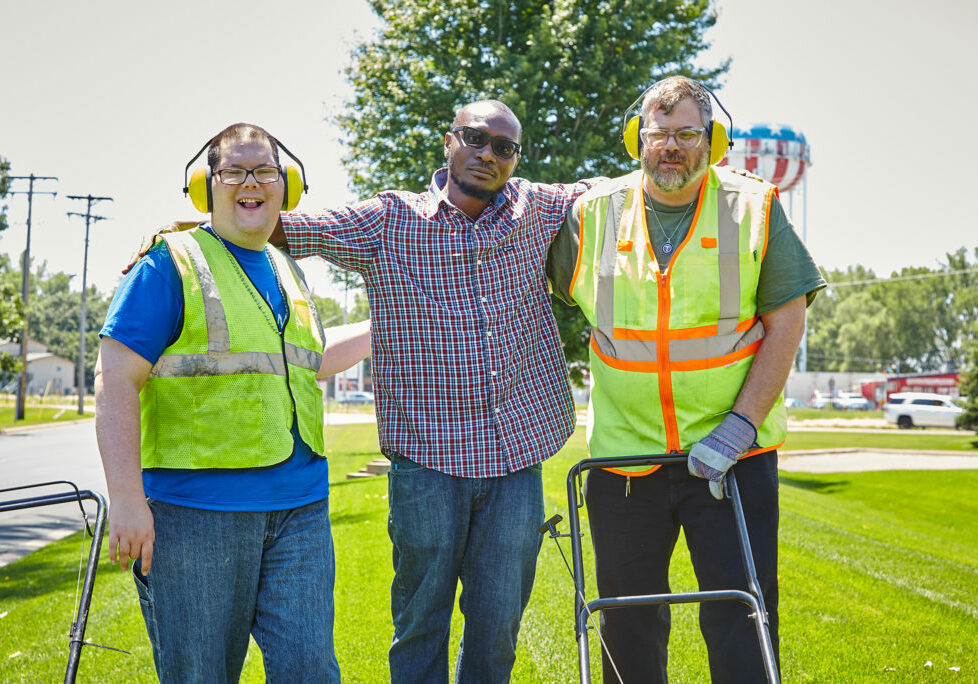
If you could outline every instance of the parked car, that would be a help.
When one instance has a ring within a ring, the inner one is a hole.
[[[872,410],[876,408],[875,404],[871,401],[860,395],[853,395],[843,395],[833,400],[832,404],[834,408],[846,410]]]
[[[956,427],[956,419],[964,410],[954,402],[948,395],[915,392],[893,393],[884,407],[884,418],[889,423],[895,424],[904,429],[914,427],[941,427],[952,428]]]
[[[795,398],[788,397],[784,399],[784,406],[788,409],[801,408],[805,408],[806,406],[805,402]]]
[[[340,403],[352,403],[359,404],[374,403],[374,396],[372,392],[360,391],[347,391],[336,400]]]

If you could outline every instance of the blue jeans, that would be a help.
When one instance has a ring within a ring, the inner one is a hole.
[[[507,682],[513,666],[519,623],[531,592],[542,537],[538,529],[544,518],[541,464],[499,478],[460,478],[433,471],[396,454],[390,456],[388,531],[393,544],[394,578],[391,589],[391,609],[395,629],[389,657],[392,684],[448,682],[448,642],[456,589],[460,579],[462,588],[459,604],[465,621],[455,672],[456,683]]]
[[[685,463],[665,466],[647,477],[632,477],[626,491],[626,477],[600,470],[589,471],[584,491],[595,553],[597,588],[602,597],[669,592],[669,563],[682,526],[700,590],[747,589],[731,503],[717,500],[709,493],[707,481],[689,475]],[[770,632],[776,656],[778,652],[778,595],[777,572],[778,495],[777,453],[770,452],[745,458],[734,466],[759,581],[769,616]],[[664,684],[667,680],[667,645],[671,622],[669,605],[610,609],[600,612],[601,632],[625,684],[636,682]],[[749,609],[738,601],[700,603],[700,628],[707,646],[712,683],[717,684],[750,684],[767,681],[753,620],[748,617]],[[618,682],[606,653],[602,652],[605,682]]]
[[[160,682],[238,682],[251,634],[261,650],[267,682],[340,682],[340,675],[333,648],[333,590],[335,567],[327,499],[294,509],[270,512],[236,512],[212,511],[172,505],[150,499],[156,536],[151,573],[143,576],[139,562],[134,565],[134,576]]]

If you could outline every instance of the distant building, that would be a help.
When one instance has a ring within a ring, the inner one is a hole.
[[[28,340],[27,359],[27,394],[66,394],[75,392],[76,367],[75,362],[53,354],[42,344],[33,340]],[[0,352],[4,352],[16,357],[20,358],[20,344],[15,342],[0,343]],[[14,379],[12,387],[3,387],[5,391],[17,392],[17,380]]]

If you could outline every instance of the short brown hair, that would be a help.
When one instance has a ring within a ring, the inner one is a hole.
[[[220,157],[220,151],[223,144],[242,141],[259,140],[264,140],[270,145],[276,165],[280,165],[277,140],[265,130],[259,126],[245,123],[237,123],[229,126],[216,135],[210,142],[207,155],[207,161],[212,173],[216,172]]]
[[[653,110],[661,111],[669,115],[678,103],[687,98],[692,99],[699,109],[703,125],[707,127],[713,119],[713,112],[709,92],[706,88],[696,81],[683,76],[672,76],[658,82],[646,93],[642,106],[642,116],[647,119]]]

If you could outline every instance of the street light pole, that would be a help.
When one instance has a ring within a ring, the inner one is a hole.
[[[86,213],[68,212],[68,217],[77,216],[85,218],[85,232],[80,320],[80,332],[79,355],[77,369],[78,401],[78,415],[84,415],[84,401],[86,384],[85,375],[87,316],[87,261],[89,242],[89,228],[92,221],[106,220],[106,217],[91,215],[92,204],[99,201],[113,201],[112,197],[95,197],[90,194],[86,196],[66,196],[70,199],[87,201]]]
[[[15,420],[23,420],[25,416],[25,410],[27,387],[27,362],[29,327],[29,314],[28,310],[29,290],[30,248],[32,217],[32,202],[34,194],[43,194],[56,196],[57,192],[41,191],[34,191],[34,180],[58,180],[58,177],[47,177],[37,176],[32,173],[28,176],[10,176],[8,180],[29,180],[28,191],[12,191],[7,194],[26,194],[28,198],[28,207],[26,245],[23,256],[22,269],[22,287],[23,323],[21,345],[21,366],[15,412]]]

